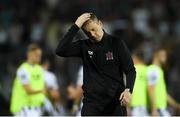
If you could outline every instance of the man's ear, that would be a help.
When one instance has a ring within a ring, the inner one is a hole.
[[[103,26],[103,25],[102,21],[99,20],[98,23],[102,28]]]

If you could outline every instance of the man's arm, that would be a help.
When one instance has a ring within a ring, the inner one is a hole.
[[[72,42],[73,39],[79,30],[79,28],[75,23],[74,26],[73,24],[69,30],[61,40],[58,45],[56,50],[56,54],[63,57],[79,56],[80,56],[80,43],[79,41],[75,42]]]
[[[122,68],[123,72],[124,71],[126,75],[126,88],[121,94],[119,99],[121,103],[122,106],[127,106],[131,99],[131,94],[133,91],[134,82],[135,82],[136,73],[133,61],[132,60],[131,55],[125,43],[123,42],[125,41],[119,40],[118,41],[118,47],[117,45],[119,53],[118,55],[120,60],[120,64]]]
[[[130,89],[129,90],[132,94],[133,90],[133,88],[136,76],[136,73],[133,61],[132,62],[132,58],[128,48],[127,47],[124,41],[122,40],[119,41],[119,47],[118,45],[119,49],[119,52],[120,56],[119,54],[120,62],[121,66],[122,64],[122,68],[126,75],[126,89]]]
[[[158,116],[159,115],[156,105],[156,97],[155,88],[157,84],[159,76],[158,78],[158,72],[155,70],[148,70],[147,74],[148,88],[148,94],[150,99],[149,99],[151,107],[150,106],[151,115],[154,116]]]
[[[27,73],[26,69],[22,68],[20,68],[17,73],[17,75],[26,92],[26,93],[30,95],[33,94],[44,93],[46,92],[45,88],[44,90],[33,90],[30,84],[29,83],[30,76],[28,72]]]
[[[56,50],[56,54],[63,57],[67,57],[76,56],[80,57],[81,56],[80,52],[81,54],[80,50],[81,52],[80,45],[80,41],[76,42],[72,42],[72,41],[74,37],[77,33],[84,23],[85,22],[90,18],[90,14],[89,13],[85,13],[83,14],[79,17],[78,18],[75,23],[69,30],[61,40],[58,45],[57,49]]]
[[[57,105],[55,104],[60,103],[60,90],[58,85],[57,78],[53,72],[51,75],[46,75],[45,73],[45,79],[47,90],[48,90],[48,94],[50,99],[53,103],[53,105]]]
[[[45,89],[43,90],[34,90],[30,87],[32,86],[28,84],[27,84],[23,85],[23,86],[27,94],[31,95],[34,94],[42,93],[46,94],[46,90]]]
[[[151,109],[151,115],[154,116],[158,116],[159,114],[157,110],[155,100],[156,100],[155,95],[155,85],[149,85],[148,88],[148,93],[150,101]]]
[[[59,103],[60,101],[60,96],[59,89],[50,89],[48,92],[49,95],[51,100],[53,101],[53,104]]]
[[[168,104],[177,109],[180,110],[180,104],[177,102],[176,101],[174,98],[167,93],[167,98]]]

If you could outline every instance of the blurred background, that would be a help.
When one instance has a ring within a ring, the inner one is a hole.
[[[43,55],[49,58],[51,62],[51,71],[55,73],[57,77],[64,108],[68,111],[72,108],[72,102],[65,97],[67,97],[66,88],[71,83],[75,83],[77,79],[77,75],[81,64],[81,60],[77,58],[63,58],[55,56],[55,50],[60,39],[65,34],[67,30],[75,21],[78,16],[85,12],[93,12],[103,21],[105,30],[109,33],[123,38],[131,51],[138,47],[142,46],[146,52],[146,62],[149,63],[151,58],[153,45],[163,45],[168,51],[168,61],[164,69],[165,69],[166,82],[168,91],[179,103],[180,101],[180,78],[180,4],[180,0],[0,0],[0,107],[4,114],[8,112],[13,81],[16,75],[17,68],[26,58],[26,47],[32,42],[39,43],[43,50]],[[180,115],[179,112],[169,107],[169,109],[172,115]],[[81,36],[77,36],[79,39]]]

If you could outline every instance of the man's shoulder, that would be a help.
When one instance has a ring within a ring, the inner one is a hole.
[[[28,63],[24,62],[22,63],[21,63],[17,69],[17,72],[26,71],[26,64]]]
[[[91,40],[89,38],[85,38],[80,40],[82,42],[89,42]]]
[[[120,37],[115,35],[114,35],[106,33],[106,34],[108,38],[109,39],[113,41],[114,42],[120,42],[124,40]]]
[[[108,39],[113,42],[112,43],[115,47],[115,45],[120,46],[122,43],[123,45],[123,41],[124,42],[122,38],[114,35],[108,35],[109,38]]]
[[[90,45],[92,43],[90,39],[88,38],[86,38],[78,41],[82,44],[80,45]]]

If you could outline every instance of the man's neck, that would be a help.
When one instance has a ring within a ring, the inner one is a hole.
[[[49,69],[47,66],[43,65],[44,70],[48,71]]]
[[[27,63],[31,65],[34,65],[35,63],[33,61],[29,60],[27,60]]]
[[[140,61],[135,61],[134,64],[137,65],[144,65],[144,62]]]
[[[158,66],[161,67],[161,65],[159,61],[158,60],[154,60],[153,63],[153,64]]]

